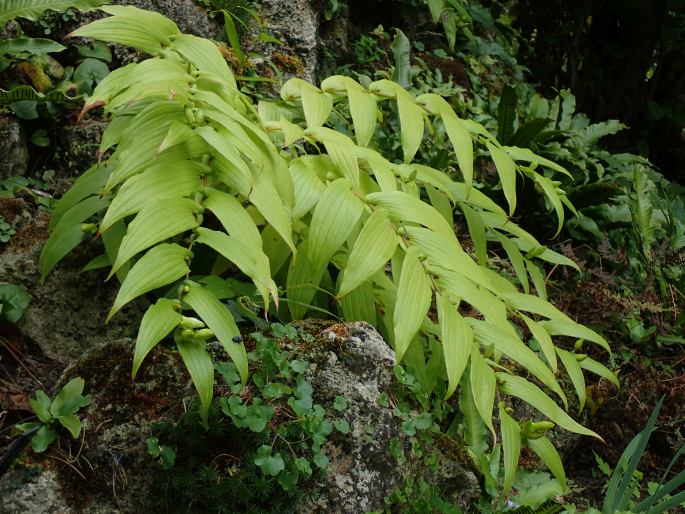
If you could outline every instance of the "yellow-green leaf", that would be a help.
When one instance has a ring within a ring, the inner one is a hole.
[[[555,348],[558,355],[566,370],[573,385],[579,400],[579,413],[583,410],[585,403],[586,397],[585,382],[581,367],[574,354],[571,353],[560,348]]]
[[[606,340],[594,331],[569,319],[556,319],[539,322],[551,336],[556,336],[556,335],[573,337],[590,341],[599,345],[610,353],[612,352]]]
[[[526,445],[530,447],[542,460],[559,482],[564,492],[567,491],[567,483],[562,461],[558,453],[551,442],[547,437],[543,436],[539,438],[527,440]]]
[[[404,258],[400,274],[393,320],[394,327],[395,350],[398,363],[400,362],[409,345],[421,326],[431,303],[431,288],[429,279],[419,257],[418,247],[410,246]]]
[[[442,349],[448,380],[448,385],[445,398],[449,398],[454,393],[468,362],[473,346],[473,334],[471,328],[459,313],[457,307],[445,296],[437,294],[437,306],[441,332]]]
[[[486,145],[491,156],[495,164],[505,197],[509,205],[509,216],[513,215],[516,207],[516,166],[513,160],[505,151],[491,143],[487,141]]]
[[[113,305],[108,314],[106,322],[128,302],[145,293],[171,283],[189,273],[188,259],[192,258],[192,252],[176,244],[160,244],[150,250],[138,260],[128,273],[118,292]]]
[[[387,217],[387,213],[382,209],[376,209],[365,223],[351,251],[344,271],[341,285],[337,297],[342,297],[352,291],[385,265],[394,253],[399,241],[396,233]]]
[[[159,201],[149,205],[141,210],[129,226],[127,232],[122,241],[117,257],[110,273],[110,277],[125,263],[138,253],[157,243],[198,226],[196,215],[202,208],[192,200],[184,198],[174,198]]]
[[[497,439],[492,420],[496,387],[497,389],[495,374],[491,367],[487,364],[480,352],[477,345],[473,345],[471,353],[470,370],[470,384],[474,402],[477,410],[482,420],[489,429],[493,436],[493,441]]]
[[[163,298],[159,298],[156,303],[149,307],[143,316],[138,332],[133,359],[132,374],[134,380],[141,364],[149,352],[179,324],[182,318],[180,311],[180,301]]]
[[[505,405],[502,401],[499,405],[499,413],[504,459],[504,481],[502,489],[502,495],[506,496],[509,492],[513,484],[520,456],[521,443],[520,426],[506,411]]]
[[[199,396],[201,405],[200,412],[204,427],[207,428],[208,424],[208,413],[213,394],[214,376],[214,368],[212,360],[205,347],[204,342],[194,340],[190,341],[181,339],[177,339],[176,344],[182,359],[191,377]]]
[[[601,437],[594,432],[580,425],[569,416],[548,396],[538,387],[523,378],[497,371],[496,375],[500,386],[500,390],[505,394],[517,397],[530,405],[542,414],[563,428],[575,433],[596,437],[601,440]]]
[[[248,375],[247,355],[243,344],[239,339],[240,333],[227,306],[223,304],[211,293],[206,290],[199,284],[192,282],[187,282],[187,291],[182,298],[199,316],[214,333],[221,344],[235,364],[240,374],[242,383],[246,382]]]
[[[314,211],[310,227],[308,251],[310,260],[315,269],[323,268],[334,254],[343,245],[362,214],[363,204],[349,189],[350,183],[344,179],[338,179],[328,185]]]

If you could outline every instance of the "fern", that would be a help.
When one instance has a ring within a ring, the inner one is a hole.
[[[518,97],[515,89],[508,85],[503,88],[498,106],[498,140],[504,144],[508,144],[514,134],[514,125],[516,118],[516,110],[518,103]]]
[[[40,258],[43,278],[74,246],[100,233],[106,253],[98,262],[108,262],[122,283],[108,318],[133,298],[161,288],[171,292],[145,312],[136,343],[133,372],[160,341],[171,334],[200,395],[205,424],[212,394],[213,366],[204,342],[215,336],[238,368],[244,384],[247,378],[247,354],[234,318],[204,276],[197,276],[198,262],[214,263],[214,281],[223,281],[228,260],[254,285],[250,303],[259,302],[263,311],[282,316],[303,317],[310,311],[330,310],[331,297],[346,319],[375,319],[398,357],[417,369],[427,368],[420,345],[434,340],[442,343],[442,371],[428,378],[448,377],[434,390],[449,397],[463,378],[471,383],[473,412],[495,434],[493,416],[495,396],[508,395],[523,399],[554,422],[529,423],[521,433],[509,413],[503,445],[507,462],[505,482],[510,482],[516,466],[515,451],[524,442],[539,454],[562,484],[566,482],[558,455],[544,433],[555,424],[580,434],[596,435],[570,418],[545,391],[496,362],[501,354],[520,365],[566,406],[567,400],[556,378],[558,353],[551,337],[568,336],[589,340],[608,350],[608,344],[599,334],[572,321],[543,298],[520,292],[511,282],[483,264],[479,265],[462,248],[453,230],[454,211],[468,213],[473,238],[503,241],[522,275],[527,271],[543,295],[544,281],[534,258],[576,267],[572,261],[546,248],[509,218],[508,213],[472,186],[474,146],[481,144],[495,162],[511,215],[516,207],[516,175],[520,172],[539,186],[555,209],[560,227],[568,200],[555,182],[529,165],[534,162],[554,173],[567,173],[562,167],[523,148],[504,146],[476,122],[459,118],[444,98],[430,94],[416,98],[395,82],[383,79],[365,87],[348,77],[330,76],[319,87],[295,78],[284,84],[279,102],[260,102],[256,108],[238,89],[232,73],[213,42],[181,33],[173,22],[158,14],[116,5],[102,9],[113,16],[78,29],[73,35],[131,45],[154,57],[114,71],[98,85],[83,112],[100,106],[111,120],[100,151],[113,150],[109,159],[86,172],[58,204],[51,223],[52,232]],[[426,118],[451,141],[464,182],[457,182],[441,171],[413,162],[423,143]],[[394,163],[372,148],[382,102],[390,103],[396,112],[404,163]],[[350,114],[355,139],[326,125],[333,109]],[[525,322],[543,350],[539,356],[522,340],[509,317]],[[616,378],[600,364],[586,357],[573,371],[576,384],[582,368],[616,382]],[[478,311],[477,317],[463,316],[462,303]],[[437,305],[437,319],[428,313]]]
[[[651,249],[655,242],[654,229],[652,221],[653,210],[648,189],[650,182],[643,166],[635,165],[633,169],[633,185],[634,197],[631,203],[631,209],[634,226],[638,239],[641,243],[642,252],[645,258],[649,261],[651,260]]]

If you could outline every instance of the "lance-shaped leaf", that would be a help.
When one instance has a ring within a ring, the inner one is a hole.
[[[310,227],[308,251],[310,261],[316,270],[324,267],[334,254],[342,246],[357,223],[363,211],[363,204],[359,198],[352,194],[349,188],[349,182],[344,179],[338,179],[328,185],[314,211]]]
[[[109,203],[109,197],[103,198],[92,196],[76,204],[63,215],[55,227],[42,250],[39,261],[41,272],[41,282],[45,280],[48,274],[60,260],[86,238],[88,234],[82,227],[82,223],[96,213],[106,208]]]
[[[474,402],[477,410],[482,420],[489,429],[495,442],[497,439],[492,420],[495,395],[497,386],[495,373],[485,360],[478,349],[478,345],[474,344],[471,349],[470,372],[470,384]]]
[[[289,170],[293,181],[295,200],[293,210],[293,217],[298,220],[307,213],[318,203],[326,188],[326,186],[316,171],[330,167],[330,162],[326,156],[303,156],[289,162]]]
[[[287,101],[301,101],[308,128],[319,127],[325,123],[332,109],[332,102],[330,98],[322,93],[317,87],[301,79],[294,78],[287,81],[283,86],[281,90],[281,97]]]
[[[553,373],[549,369],[528,346],[523,343],[511,326],[507,326],[508,330],[501,326],[497,326],[486,321],[470,318],[469,322],[473,328],[476,341],[485,346],[493,345],[495,349],[505,354],[520,364],[559,396],[566,406],[567,400]]]
[[[524,259],[515,242],[503,234],[496,233],[497,239],[505,250],[518,279],[527,294],[529,291],[529,282]]]
[[[469,233],[473,242],[478,261],[481,266],[487,266],[487,248],[486,243],[485,228],[479,213],[472,209],[465,203],[461,202],[459,206],[466,218],[468,227]]]
[[[324,273],[327,262],[323,266],[315,267],[310,260],[308,248],[311,241],[305,238],[298,247],[296,256],[291,259],[287,277],[286,286],[288,300],[288,307],[293,319],[302,319],[311,306],[310,304],[315,295]]]
[[[243,343],[234,341],[240,333],[227,306],[221,303],[218,299],[199,284],[192,282],[187,282],[187,291],[182,298],[183,302],[187,303],[213,332],[235,364],[240,374],[242,383],[245,384],[248,376],[247,354]]]
[[[180,303],[176,300],[172,300],[164,298],[159,298],[156,303],[149,307],[143,316],[138,332],[133,359],[132,374],[134,380],[141,364],[149,352],[181,322],[182,316],[180,312]]]
[[[401,128],[401,132],[400,136],[404,157],[404,162],[407,163],[411,162],[421,143],[424,131],[424,122],[422,109],[416,104],[414,98],[405,90],[397,85],[397,102]]]
[[[441,112],[441,118],[448,136],[454,148],[458,163],[464,179],[468,195],[471,189],[473,178],[473,144],[471,135],[457,115],[456,116],[449,106],[449,111],[445,110]]]
[[[486,145],[491,156],[495,164],[505,197],[509,205],[509,216],[513,215],[516,207],[516,166],[513,160],[505,151],[491,143],[487,141]]]
[[[266,220],[270,223],[295,254],[295,245],[292,239],[292,223],[291,214],[283,203],[274,185],[266,173],[260,173],[257,177],[255,185],[249,197],[250,201],[259,211]]]
[[[344,271],[341,285],[337,297],[341,298],[364,282],[385,265],[394,253],[398,243],[398,237],[387,217],[387,213],[382,209],[376,209],[365,223],[351,251]]]
[[[342,176],[348,179],[353,186],[355,190],[358,190],[360,181],[359,174],[359,167],[356,154],[357,148],[353,141],[346,136],[334,130],[325,127],[307,128],[305,134],[315,140],[323,143],[330,158],[333,163],[339,170]]]
[[[558,224],[555,236],[559,234],[563,225],[564,217],[564,211],[561,199],[562,194],[550,179],[534,172],[527,174],[533,177],[534,181],[541,187],[544,193],[553,207],[557,216],[557,220]]]
[[[511,146],[504,146],[503,149],[508,154],[516,161],[522,161],[532,163],[538,162],[541,165],[567,175],[567,176],[572,177],[570,173],[566,169],[554,162],[533,153],[530,149]]]
[[[208,427],[208,413],[213,394],[214,376],[214,368],[212,360],[206,349],[204,341],[196,340],[185,340],[177,337],[176,344],[182,359],[191,377],[199,396],[201,405],[200,412],[204,428]]]
[[[507,293],[500,296],[511,306],[512,309],[534,313],[551,319],[571,321],[569,317],[560,311],[550,303],[537,296],[527,294],[515,293]]]
[[[449,398],[454,393],[468,362],[473,346],[473,334],[471,328],[459,313],[457,307],[444,295],[436,295],[438,314],[441,332],[442,349],[448,380],[448,385],[445,398]]]
[[[145,293],[171,283],[189,273],[188,260],[192,257],[192,253],[187,249],[175,244],[160,244],[150,250],[138,260],[128,273],[106,318],[106,322],[128,302]]]
[[[351,116],[353,121],[356,139],[359,146],[366,147],[373,136],[376,126],[378,111],[376,100],[372,95],[359,86],[348,85],[347,90]]]
[[[544,436],[538,438],[526,440],[525,444],[529,447],[540,457],[543,462],[549,469],[559,482],[563,491],[567,491],[567,483],[562,461],[557,451],[549,439]]]
[[[376,304],[373,287],[371,282],[364,282],[343,297],[340,301],[341,309],[344,319],[350,321],[366,321],[373,326],[377,326]]]
[[[104,232],[112,225],[125,217],[137,212],[147,205],[156,201],[170,198],[187,197],[198,191],[202,185],[200,177],[204,170],[203,166],[199,163],[187,160],[181,160],[176,163],[171,171],[166,163],[154,165],[144,172],[129,178],[118,191],[100,224],[100,231]]]
[[[594,432],[580,425],[569,416],[548,396],[538,387],[525,379],[502,372],[497,372],[496,375],[500,386],[500,390],[505,394],[517,397],[530,405],[542,414],[563,428],[575,433],[592,436],[601,440],[601,437]]]
[[[122,241],[115,262],[108,278],[112,276],[120,267],[138,253],[153,245],[183,232],[194,228],[198,226],[196,215],[202,208],[192,200],[184,198],[174,198],[159,201],[142,209],[130,224],[127,232]]]
[[[416,246],[410,246],[407,251],[402,265],[393,317],[396,360],[400,362],[409,345],[419,330],[425,318],[431,303],[431,287],[429,278],[420,259],[419,250]]]
[[[111,170],[108,166],[99,165],[95,165],[90,168],[77,179],[72,186],[60,199],[57,203],[51,217],[49,226],[50,230],[54,230],[63,215],[71,209],[75,205],[87,197],[99,193],[104,185]]]
[[[596,343],[606,350],[611,353],[609,345],[605,339],[592,330],[569,319],[555,319],[551,320],[539,322],[547,331],[551,336],[568,336],[587,340]]]
[[[589,357],[587,357],[579,362],[580,367],[585,370],[604,378],[612,383],[616,388],[620,387],[620,385],[617,376],[603,365]]]
[[[520,426],[506,411],[505,405],[502,401],[499,405],[499,411],[500,425],[504,458],[504,481],[502,489],[502,495],[504,496],[508,494],[514,481],[520,455],[521,443]]]
[[[579,400],[579,413],[584,409],[586,397],[585,382],[581,367],[574,354],[571,353],[560,348],[555,348],[558,355],[566,370],[573,385]]]
[[[52,416],[57,418],[74,414],[82,407],[89,405],[91,400],[91,395],[81,396],[86,382],[82,378],[78,377],[70,380],[57,394],[50,407],[50,412]]]
[[[259,247],[248,247],[239,240],[221,232],[200,227],[197,231],[198,236],[197,242],[209,246],[233,263],[244,273],[251,278],[261,295],[264,303],[264,310],[268,311],[270,293],[278,302],[278,294],[277,287],[271,278],[268,257],[261,251],[261,241]]]
[[[535,321],[528,317],[522,314],[520,314],[521,319],[523,319],[531,333],[540,346],[542,352],[555,375],[557,371],[557,363],[555,347],[549,334],[546,330]]]
[[[111,43],[117,43],[138,49],[155,56],[160,53],[163,47],[168,47],[171,43],[169,36],[180,36],[180,31],[174,22],[160,14],[130,6],[108,6],[100,8],[105,12],[114,16],[93,22],[72,32],[69,37],[75,36],[86,37]]]
[[[217,47],[212,41],[189,34],[183,34],[175,36],[170,47],[181,55],[198,70],[210,74],[213,80],[220,81],[223,85],[227,85],[234,92],[237,88],[233,73]]]
[[[402,191],[393,191],[391,192],[385,192],[373,193],[366,195],[365,200],[370,203],[380,206],[386,209],[391,219],[398,221],[417,223],[429,228],[443,236],[447,237],[454,245],[457,241],[453,229],[439,212],[429,205],[414,197]]]
[[[204,206],[212,212],[218,218],[222,225],[229,234],[242,242],[249,247],[257,247],[261,248],[262,242],[260,233],[253,219],[237,199],[232,195],[213,188],[207,188],[204,193],[205,195]]]

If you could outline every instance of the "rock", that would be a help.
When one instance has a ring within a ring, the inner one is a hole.
[[[0,479],[0,511],[4,514],[51,514],[55,513],[66,514],[72,512],[66,503],[56,473],[46,470],[37,474],[30,472],[32,468],[15,467]]]
[[[381,393],[391,394],[395,383],[394,368],[396,363],[394,353],[374,328],[366,322],[335,325],[321,334],[321,341],[329,341],[326,351],[302,356],[306,360],[313,361],[307,376],[314,389],[314,399],[330,411],[336,396],[343,396],[348,404],[343,416],[350,425],[350,434],[329,444],[325,450],[331,462],[324,479],[318,484],[321,494],[302,507],[300,512],[349,514],[382,510],[385,498],[404,484],[410,469],[415,477],[424,477],[429,483],[435,479],[425,465],[409,457],[408,463],[400,462],[390,454],[391,440],[406,441],[400,418],[396,417],[391,406],[383,406],[380,401]],[[452,481],[455,497],[463,501],[464,506],[479,495],[477,478],[448,452],[436,447],[431,450],[437,453],[445,476],[438,477],[441,484],[448,478]]]
[[[107,122],[94,118],[88,118],[82,122],[72,125],[65,125],[61,130],[60,134],[64,161],[66,169],[71,171],[70,175],[77,176],[94,164],[98,162],[98,150],[102,136],[107,126]]]
[[[268,45],[259,51],[268,54],[275,52],[296,57],[301,61],[303,66],[301,78],[306,80],[313,81],[315,76],[315,72],[318,62],[318,54],[317,35],[319,22],[317,14],[310,0],[265,0],[261,2],[260,11],[262,17],[267,26],[267,32],[286,44],[284,46]]]
[[[12,176],[22,176],[26,174],[28,167],[28,162],[29,158],[27,145],[24,133],[18,119],[11,115],[7,114],[0,114],[0,181]]]
[[[53,447],[43,454],[41,464],[46,470],[35,476],[35,468],[15,467],[12,473],[0,478],[1,506],[3,513],[57,513],[61,514],[82,513],[127,513],[140,512],[135,504],[144,495],[156,463],[147,453],[146,441],[152,423],[160,419],[177,419],[183,411],[185,399],[195,395],[194,390],[178,354],[160,348],[151,353],[143,364],[135,381],[131,381],[133,340],[121,339],[97,346],[64,372],[60,386],[78,375],[85,380],[84,394],[92,395],[92,403],[79,414],[83,424],[82,441],[75,441],[65,434],[60,437],[60,449]],[[61,461],[50,456],[60,456]]]
[[[297,348],[298,358],[310,362],[306,377],[311,384],[315,402],[337,417],[342,417],[349,423],[349,433],[332,433],[322,451],[331,462],[324,473],[309,483],[300,505],[290,505],[298,513],[354,514],[383,510],[385,498],[404,485],[408,477],[421,478],[439,487],[445,498],[464,508],[472,504],[480,493],[476,478],[464,465],[454,440],[446,436],[434,437],[434,446],[427,449],[438,464],[433,466],[409,450],[411,442],[402,430],[402,420],[388,403],[381,401],[381,395],[395,391],[394,354],[379,334],[368,323],[335,324],[315,336],[314,340]],[[189,398],[195,398],[194,389],[178,355],[159,347],[149,354],[135,382],[130,380],[133,341],[119,340],[101,346],[86,354],[63,374],[61,384],[76,376],[83,377],[86,384],[84,393],[93,395],[92,404],[81,414],[85,430],[82,441],[73,441],[65,434],[60,438],[61,456],[70,455],[69,465],[45,455],[38,463],[49,468],[45,478],[31,478],[14,475],[0,479],[0,491],[27,499],[21,506],[24,512],[41,512],[42,498],[34,494],[39,484],[45,483],[53,505],[57,506],[51,512],[76,513],[128,513],[150,511],[141,505],[153,497],[153,478],[162,471],[147,452],[145,441],[152,431],[152,423],[158,420],[179,420]],[[391,455],[392,440],[408,450],[401,461]],[[346,408],[338,414],[333,406],[337,396],[345,398]],[[174,505],[174,497],[165,498],[168,507]],[[187,465],[177,457],[176,467]],[[212,445],[217,454],[227,451]],[[221,454],[212,460],[212,467]],[[235,440],[236,449],[242,442]]]
[[[49,217],[41,212],[32,212],[23,201],[15,200],[0,200],[0,212],[21,212],[20,217],[10,218],[8,222],[17,222],[17,232],[8,245],[0,245],[0,282],[21,285],[27,289],[32,299],[27,309],[17,325],[22,333],[37,343],[47,356],[65,364],[77,359],[92,347],[92,340],[108,340],[134,335],[147,304],[142,298],[132,303],[114,317],[107,325],[103,322],[115,298],[117,290],[116,280],[105,282],[106,272],[102,270],[80,273],[81,268],[97,255],[92,245],[83,245],[67,256],[48,276],[44,284],[40,284],[39,256],[48,234]],[[18,204],[25,204],[23,211]]]

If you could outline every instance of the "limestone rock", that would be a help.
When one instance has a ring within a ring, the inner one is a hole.
[[[0,114],[0,181],[12,176],[25,175],[27,171],[29,158],[26,140],[22,129],[18,119],[11,115],[7,114]]]

